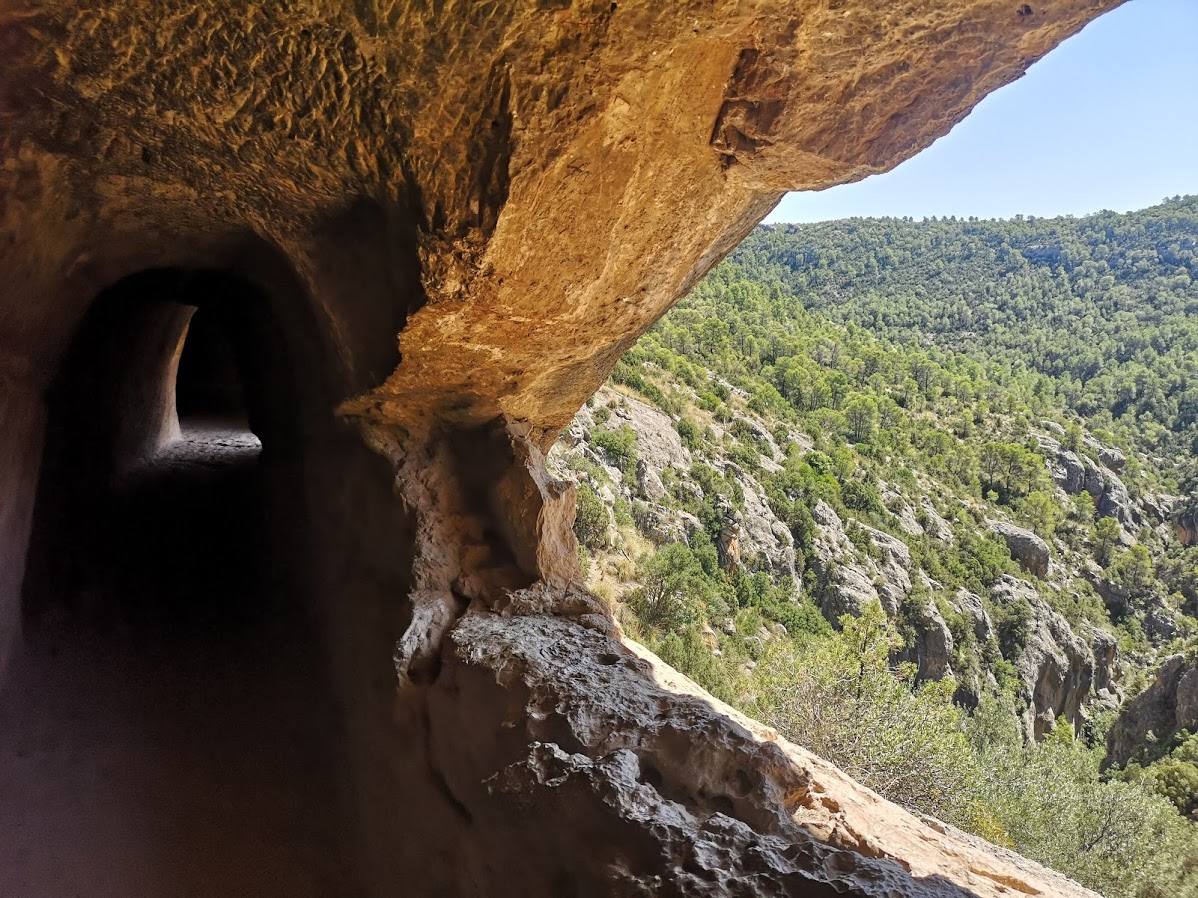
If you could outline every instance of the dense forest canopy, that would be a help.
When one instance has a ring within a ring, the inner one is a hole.
[[[865,327],[872,333],[927,348],[937,358],[953,350],[983,362],[989,375],[1005,384],[1021,378],[1032,392],[1071,410],[1155,456],[1166,476],[1177,475],[1173,468],[1198,453],[1198,197],[1179,197],[1131,215],[1106,212],[1083,218],[1020,218],[998,221],[967,219],[851,219],[808,225],[759,227],[731,257],[731,265],[763,284],[777,283],[823,317]]]

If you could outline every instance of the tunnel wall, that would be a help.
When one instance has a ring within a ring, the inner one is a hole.
[[[174,382],[194,301],[202,304],[229,341],[241,373],[250,422],[263,438],[262,480],[267,529],[262,562],[275,590],[307,608],[322,634],[321,654],[309,663],[328,672],[340,700],[344,830],[364,878],[376,883],[370,894],[383,894],[398,877],[416,883],[430,844],[408,838],[413,807],[444,835],[445,871],[454,839],[464,836],[461,817],[429,772],[426,729],[421,708],[396,709],[393,647],[408,622],[416,521],[397,490],[395,466],[364,443],[356,424],[335,417],[336,397],[345,397],[395,361],[394,330],[405,316],[412,283],[389,268],[404,255],[368,204],[339,216],[330,226],[357,237],[334,249],[326,246],[301,279],[291,261],[256,239],[217,255],[187,259],[207,263],[180,283],[180,271],[160,266],[120,277],[100,290],[72,333],[48,387],[4,393],[5,439],[3,483],[22,504],[5,502],[4,534],[4,617],[11,641],[18,642],[21,610],[38,615],[78,561],[79,539],[88,539],[97,523],[78,513],[177,434]],[[225,302],[212,303],[210,293],[230,277],[245,282]],[[131,295],[118,296],[120,284],[140,280]],[[34,510],[41,458],[43,490]],[[327,327],[325,314],[337,315],[338,328]],[[29,549],[29,530],[41,544]],[[446,884],[443,871],[428,882]],[[47,417],[51,434],[42,449]]]
[[[40,391],[31,384],[23,384],[0,373],[0,497],[4,497],[0,505],[0,678],[4,673],[13,647],[19,641],[21,630],[21,593],[41,455],[45,413]]]

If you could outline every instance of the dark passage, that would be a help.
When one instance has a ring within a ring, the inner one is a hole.
[[[26,645],[0,690],[0,894],[24,896],[351,896],[337,781],[339,722],[317,624],[292,567],[303,550],[303,519],[291,497],[298,493],[299,449],[283,415],[291,396],[287,370],[273,364],[286,357],[250,314],[262,300],[252,285],[223,274],[164,271],[137,275],[100,296],[49,399],[50,423],[26,582]]]

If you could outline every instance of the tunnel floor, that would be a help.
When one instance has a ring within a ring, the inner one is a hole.
[[[350,896],[338,811],[337,716],[313,626],[276,571],[260,569],[269,522],[262,499],[266,466],[254,436],[215,422],[192,427],[115,492],[107,514],[95,522],[106,559],[105,576],[66,603],[71,611],[48,611],[27,623],[24,651],[15,658],[0,694],[0,895],[30,898],[161,896]]]

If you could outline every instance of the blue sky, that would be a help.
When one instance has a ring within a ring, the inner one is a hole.
[[[1096,20],[1030,68],[1024,77],[986,97],[948,136],[888,173],[824,191],[790,193],[765,221],[816,221],[855,216],[956,216],[1009,217],[1020,213],[1037,215],[1084,214],[1105,209],[1120,211],[1141,208],[1177,194],[1198,194],[1198,0],[1133,0]]]

